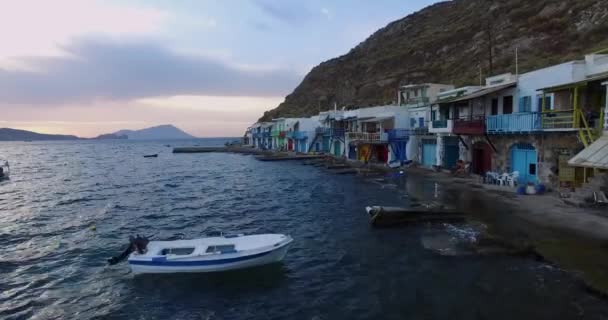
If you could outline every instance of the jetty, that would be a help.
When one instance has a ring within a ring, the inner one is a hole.
[[[264,155],[256,156],[255,159],[261,161],[286,161],[307,160],[311,160],[324,158],[326,156],[320,155],[304,155],[297,154],[293,155]]]
[[[371,206],[365,208],[370,217],[370,225],[377,227],[386,227],[422,223],[446,223],[462,222],[466,221],[466,215],[440,206],[427,206],[416,204],[410,208]]]
[[[220,147],[199,147],[195,146],[193,147],[177,147],[173,148],[173,153],[237,153],[246,154],[261,155],[269,152],[253,148],[243,147],[228,146]]]

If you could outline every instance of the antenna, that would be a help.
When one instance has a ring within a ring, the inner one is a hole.
[[[479,85],[481,86],[483,85],[482,78],[482,68],[480,63],[479,66]]]
[[[518,78],[519,73],[519,69],[518,52],[518,47],[516,47],[515,50],[515,58],[516,74],[516,78]]]

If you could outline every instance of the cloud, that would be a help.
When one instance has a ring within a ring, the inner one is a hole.
[[[306,21],[312,19],[312,14],[310,10],[302,5],[300,1],[271,0],[253,0],[253,3],[269,16],[286,23],[293,24]]]
[[[325,16],[328,20],[331,20],[332,18],[332,16],[329,10],[330,9],[325,8],[321,8],[320,13],[321,11],[321,14]]]
[[[15,66],[15,62],[5,61],[10,57],[15,57],[34,54],[39,55],[62,55],[61,51],[57,49],[57,44],[65,44],[76,35],[87,34],[101,34],[115,36],[132,35],[148,35],[158,33],[171,15],[167,12],[148,7],[140,7],[89,0],[56,0],[50,1],[28,0],[0,1],[0,20],[2,24],[0,31],[0,36],[3,40],[0,44],[0,67]]]
[[[199,55],[190,55],[173,51],[166,48],[159,42],[147,39],[124,41],[111,40],[107,38],[82,38],[62,48],[67,56],[53,57],[37,57],[21,58],[20,61],[36,71],[18,70],[0,70],[0,102],[12,104],[35,104],[88,103],[92,101],[115,100],[127,100],[159,96],[184,95],[230,96],[281,96],[291,91],[302,77],[295,71],[275,67],[253,68],[229,63],[225,61]]]

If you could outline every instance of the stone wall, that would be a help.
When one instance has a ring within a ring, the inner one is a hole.
[[[559,155],[567,153],[573,156],[585,147],[579,140],[576,132],[547,132],[540,134],[516,135],[502,135],[490,136],[490,139],[498,151],[492,154],[492,171],[509,172],[513,171],[511,167],[511,149],[515,144],[522,143],[530,144],[536,149],[538,157],[537,174],[539,182],[554,188],[558,187],[559,183],[558,178],[558,165]]]

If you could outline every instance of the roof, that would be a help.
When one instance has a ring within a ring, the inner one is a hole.
[[[380,122],[392,119],[395,117],[393,116],[379,116],[377,117],[371,117],[373,118],[363,120],[362,122]]]
[[[486,95],[503,90],[508,88],[515,87],[517,83],[515,82],[511,82],[509,83],[495,86],[487,87],[478,91],[476,91],[468,95],[463,96],[453,99],[447,99],[444,101],[439,101],[439,103],[456,102],[461,101],[465,101],[485,96]]]
[[[600,74],[602,75],[597,75],[583,80],[567,83],[549,87],[539,89],[539,91],[552,92],[553,92],[574,87],[581,85],[587,84],[589,82],[601,80],[608,79],[608,74]]]
[[[608,169],[608,133],[605,132],[601,137],[579,153],[574,157],[568,161],[568,164],[573,166],[580,167],[598,168],[603,169]]]

